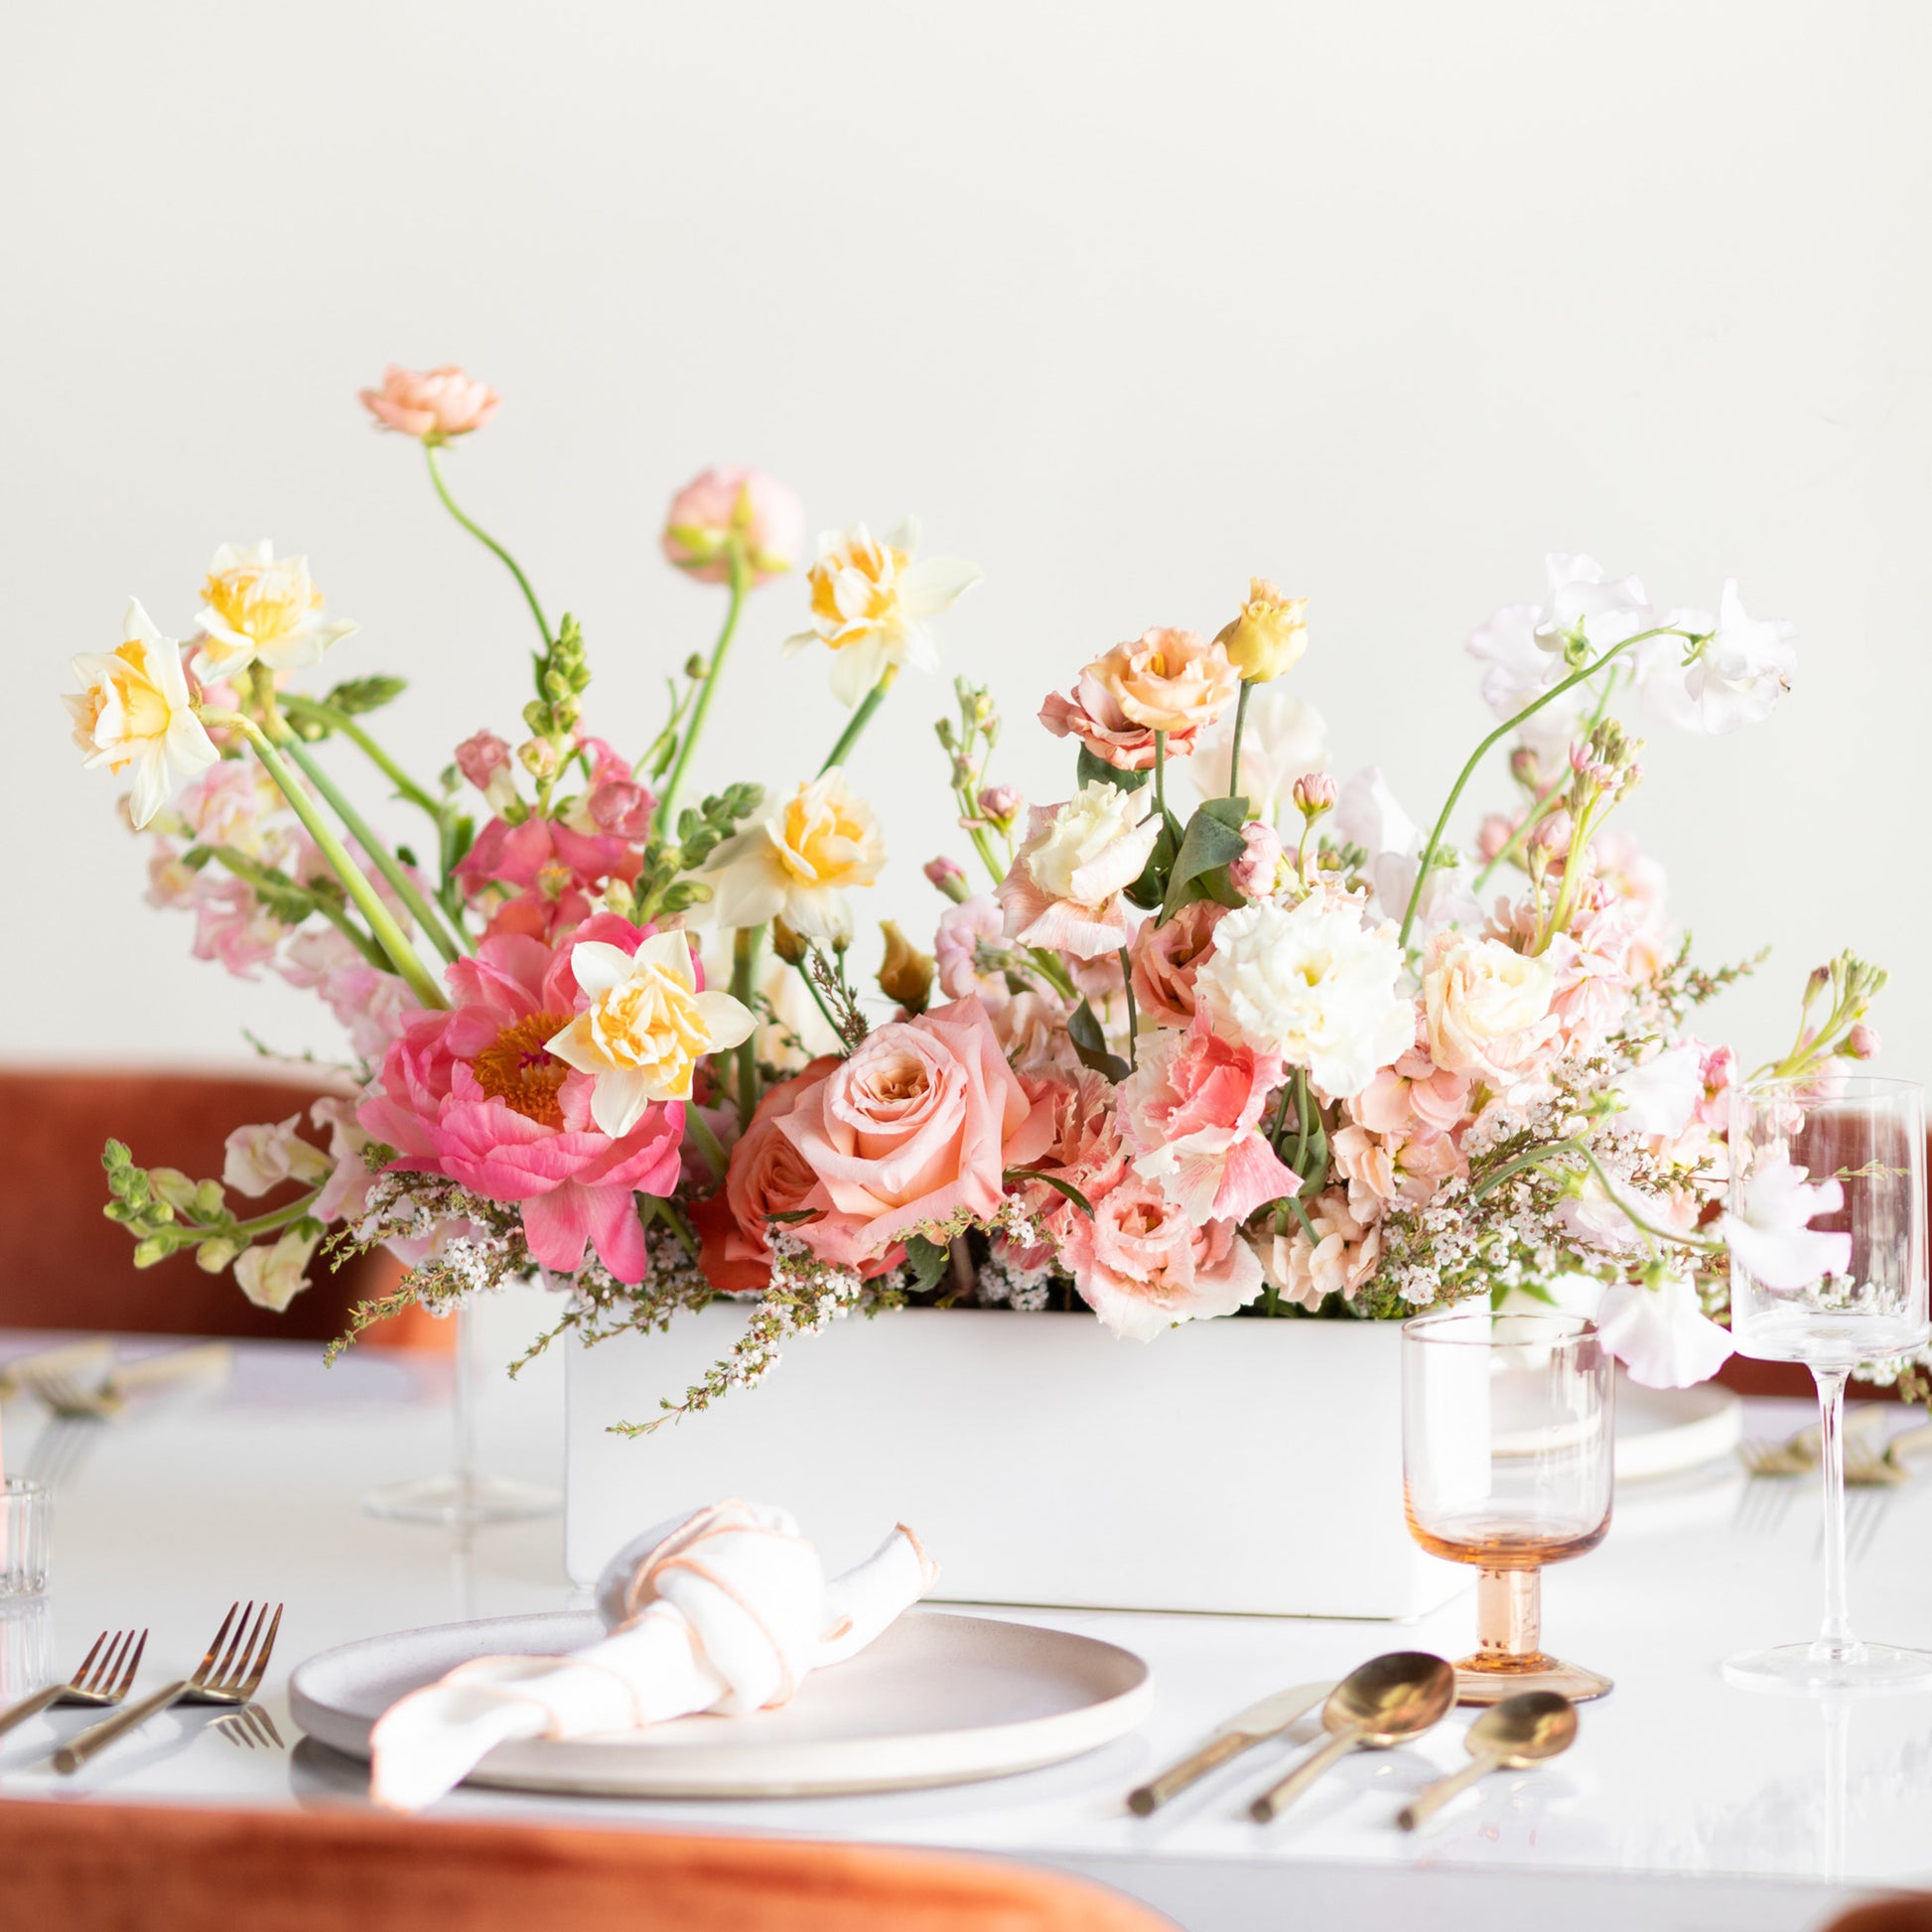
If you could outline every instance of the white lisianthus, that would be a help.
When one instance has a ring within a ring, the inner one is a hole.
[[[1443,1070],[1503,1080],[1548,1041],[1559,1024],[1549,1011],[1556,988],[1556,966],[1548,954],[1525,956],[1499,940],[1445,933],[1433,940],[1424,968],[1423,1001],[1430,1058]]]
[[[884,837],[871,806],[847,788],[841,770],[835,766],[816,779],[800,786],[791,800],[763,820],[718,845],[704,869],[716,878],[714,907],[719,924],[730,929],[758,926],[781,915],[800,934],[823,939],[850,938],[854,926],[845,889],[873,884],[887,860]]]
[[[1652,1286],[1617,1282],[1605,1287],[1594,1316],[1602,1343],[1624,1365],[1633,1381],[1652,1388],[1679,1388],[1708,1380],[1735,1349],[1729,1332],[1703,1313],[1693,1282],[1673,1273]]]
[[[1687,662],[1690,645],[1682,636],[1668,635],[1648,640],[1637,652],[1636,680],[1646,708],[1661,720],[1698,734],[1723,735],[1764,720],[1789,688],[1796,664],[1795,625],[1786,621],[1752,621],[1743,610],[1734,579],[1725,581],[1716,621],[1705,611],[1672,611],[1663,621],[1700,634],[1711,633]]]
[[[882,543],[872,537],[863,522],[844,531],[821,533],[816,561],[809,572],[811,627],[787,638],[782,649],[787,656],[820,640],[833,651],[832,689],[842,703],[855,707],[890,669],[906,663],[927,672],[939,668],[938,643],[925,620],[949,608],[983,576],[977,565],[950,559],[915,560],[920,533],[915,519],[908,518]]]
[[[544,1044],[550,1054],[594,1078],[591,1113],[599,1130],[617,1140],[631,1132],[651,1103],[689,1100],[694,1068],[703,1055],[735,1046],[749,1036],[757,1024],[751,1011],[729,993],[697,990],[697,975],[685,933],[671,929],[646,939],[632,955],[610,943],[587,941],[571,948],[571,972],[591,1005]]]
[[[204,604],[196,616],[201,634],[193,668],[204,679],[227,679],[258,661],[275,670],[291,670],[315,664],[333,644],[360,628],[353,621],[324,619],[322,593],[311,580],[306,557],[275,559],[271,541],[264,539],[251,545],[222,545],[214,554],[203,592]]]
[[[1782,1158],[1760,1159],[1745,1175],[1737,1193],[1738,1209],[1725,1213],[1720,1230],[1733,1261],[1759,1287],[1788,1293],[1810,1289],[1850,1270],[1852,1246],[1850,1233],[1814,1230],[1808,1224],[1820,1214],[1843,1210],[1845,1188],[1836,1176],[1812,1185],[1807,1169]]]
[[[225,1142],[223,1184],[248,1197],[260,1197],[291,1178],[311,1185],[325,1179],[333,1170],[330,1158],[296,1131],[300,1115],[294,1113],[282,1122],[244,1126],[231,1131]]]
[[[72,740],[87,756],[84,763],[132,773],[131,817],[136,830],[146,826],[160,811],[183,780],[205,769],[219,758],[216,749],[193,710],[178,643],[160,633],[137,599],[129,601],[123,621],[125,639],[113,653],[83,653],[71,659],[71,670],[82,689],[63,696],[72,721]]]
[[[1228,913],[1214,928],[1212,953],[1196,974],[1195,994],[1218,1031],[1307,1071],[1330,1098],[1352,1098],[1415,1043],[1416,1006],[1395,991],[1402,960],[1392,924],[1369,930],[1352,902],[1330,903],[1314,897],[1292,908],[1264,900]]]
[[[1146,790],[1128,791],[1102,779],[1085,784],[1064,804],[1031,810],[1027,836],[1008,875],[996,889],[1008,935],[1025,945],[1063,951],[1082,960],[1107,956],[1126,943],[1129,931],[1120,896],[1141,875],[1160,833],[1161,821]]]
[[[1328,759],[1327,727],[1321,712],[1283,683],[1267,682],[1252,687],[1240,748],[1239,780],[1254,817],[1273,825],[1299,777],[1325,768]],[[1233,738],[1233,710],[1227,710],[1202,734],[1192,755],[1180,767],[1203,800],[1228,795]]]
[[[296,1296],[310,1285],[305,1270],[318,1245],[321,1233],[303,1232],[305,1226],[314,1227],[315,1222],[297,1223],[270,1245],[255,1244],[246,1249],[233,1263],[233,1274],[246,1299],[254,1305],[278,1312],[285,1311]]]

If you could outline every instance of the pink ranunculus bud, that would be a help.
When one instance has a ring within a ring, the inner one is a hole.
[[[956,903],[963,903],[969,896],[964,869],[950,858],[942,855],[929,860],[923,868],[924,875],[933,886]]]
[[[486,791],[494,772],[509,766],[512,758],[507,742],[485,728],[478,732],[456,748],[455,760],[464,777],[480,791]]]
[[[1849,1057],[1859,1060],[1866,1060],[1876,1057],[1880,1047],[1880,1039],[1877,1030],[1861,1021],[1853,1026],[1847,1036],[1846,1051]]]
[[[1016,819],[1025,802],[1018,788],[1009,784],[985,786],[977,795],[978,810],[989,820],[1002,827],[1009,825]]]
[[[1554,857],[1567,853],[1573,840],[1575,828],[1571,815],[1566,809],[1559,807],[1542,820],[1531,834],[1528,842],[1531,847]]]
[[[1246,897],[1256,899],[1270,897],[1277,883],[1283,858],[1283,846],[1273,828],[1258,820],[1244,825],[1242,833],[1245,850],[1229,864],[1230,883]]]
[[[743,544],[750,584],[759,584],[791,570],[799,559],[805,538],[805,514],[799,499],[786,485],[762,472],[742,467],[706,471],[677,492],[667,511],[661,542],[666,559],[702,582],[722,583],[730,581],[730,548],[734,537]]]
[[[380,388],[360,390],[359,399],[378,420],[379,426],[412,436],[434,445],[482,428],[492,418],[501,401],[496,392],[456,365],[446,365],[424,372],[389,364]]]
[[[1311,820],[1334,808],[1338,797],[1338,787],[1333,777],[1325,772],[1311,772],[1297,779],[1293,789],[1293,799],[1297,808],[1306,819]]]
[[[1478,830],[1476,844],[1479,857],[1486,863],[1495,860],[1508,844],[1516,828],[1510,817],[1493,812],[1483,819]]]
[[[648,835],[655,801],[648,789],[628,778],[614,778],[599,784],[588,795],[588,810],[601,831],[633,842],[641,841]]]
[[[1532,790],[1537,789],[1541,782],[1540,764],[1536,752],[1529,746],[1519,746],[1512,752],[1510,759],[1510,772],[1516,782]]]

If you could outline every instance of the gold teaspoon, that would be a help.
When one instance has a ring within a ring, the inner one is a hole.
[[[1446,1716],[1455,1700],[1455,1673],[1448,1661],[1428,1653],[1396,1652],[1373,1658],[1343,1679],[1322,1707],[1322,1724],[1330,1736],[1283,1779],[1253,1802],[1250,1814],[1259,1822],[1270,1822],[1336,1761],[1355,1748],[1385,1749],[1422,1733]]]
[[[1559,1694],[1547,1691],[1518,1694],[1488,1707],[1469,1728],[1463,1741],[1472,1761],[1460,1770],[1431,1783],[1397,1814],[1402,1829],[1413,1831],[1443,1805],[1487,1774],[1499,1768],[1520,1769],[1566,1750],[1578,1734],[1578,1714],[1573,1702]]]

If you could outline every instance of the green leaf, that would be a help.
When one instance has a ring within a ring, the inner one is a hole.
[[[1125,1079],[1130,1071],[1128,1062],[1107,1049],[1104,1034],[1087,1001],[1083,998],[1067,1021],[1068,1034],[1081,1063],[1116,1083]]]
[[[1187,900],[1183,890],[1208,873],[1225,868],[1245,850],[1240,826],[1246,822],[1247,802],[1243,797],[1211,800],[1199,807],[1189,822],[1169,876],[1161,915],[1165,921]]]
[[[1025,1168],[1005,1170],[1004,1180],[1008,1183],[1039,1182],[1058,1192],[1092,1218],[1094,1211],[1090,1202],[1080,1189],[1060,1176]]]
[[[334,709],[351,716],[362,715],[384,707],[401,695],[407,688],[406,680],[397,676],[373,675],[340,683],[326,695],[324,703]]]
[[[1145,909],[1154,909],[1162,904],[1170,872],[1180,842],[1180,828],[1170,812],[1157,838],[1143,873],[1125,892],[1129,901]]]
[[[1120,789],[1132,791],[1140,788],[1149,780],[1150,770],[1126,770],[1118,768],[1096,756],[1083,744],[1079,752],[1076,770],[1077,784],[1084,785],[1096,781],[1109,783]]]
[[[906,1292],[917,1293],[929,1290],[937,1284],[946,1271],[950,1258],[949,1247],[915,1234],[906,1237],[904,1245],[913,1276]]]

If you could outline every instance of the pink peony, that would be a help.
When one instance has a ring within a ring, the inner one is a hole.
[[[1213,930],[1228,908],[1208,899],[1189,903],[1165,922],[1147,921],[1141,928],[1132,949],[1132,984],[1140,1019],[1165,1027],[1186,1027],[1195,1012],[1195,973],[1209,955]]]
[[[735,529],[743,536],[752,585],[788,572],[796,564],[805,540],[805,514],[799,499],[786,485],[762,472],[740,466],[704,472],[676,494],[667,512],[661,543],[666,559],[702,582],[729,582],[728,544]]]
[[[531,1255],[544,1268],[568,1275],[582,1266],[588,1244],[619,1281],[641,1282],[648,1257],[634,1194],[667,1195],[678,1179],[684,1108],[678,1103],[650,1105],[631,1132],[617,1140],[597,1131],[590,1114],[593,1080],[550,1055],[545,1044],[586,1004],[571,969],[571,946],[554,950],[531,937],[509,934],[483,940],[475,956],[453,963],[445,976],[455,1007],[412,1015],[386,1056],[376,1086],[356,1110],[362,1128],[399,1151],[393,1170],[439,1173],[488,1199],[518,1204]],[[572,940],[605,942],[632,954],[650,933],[607,912],[584,922]]]
[[[1004,1171],[1036,1161],[1052,1135],[1051,1109],[1033,1103],[1008,1065],[980,1000],[969,998],[876,1030],[778,1124],[819,1178],[806,1204],[827,1210],[823,1220],[799,1225],[801,1237],[825,1260],[850,1264],[875,1256],[903,1235],[962,1214],[982,1221],[994,1215],[1004,1198]]]
[[[1278,1158],[1257,1129],[1269,1096],[1284,1082],[1283,1062],[1215,1033],[1206,1015],[1200,1013],[1185,1032],[1162,1029],[1139,1041],[1139,1064],[1119,1089],[1121,1130],[1136,1153],[1135,1172],[1162,1184],[1183,1212],[1195,1221],[1243,1220],[1258,1207],[1299,1190],[1301,1179]]]
[[[482,428],[493,417],[501,400],[493,389],[472,378],[458,365],[444,365],[426,372],[390,365],[385,370],[381,388],[359,390],[359,400],[378,420],[379,426],[437,444]]]
[[[1123,1338],[1149,1340],[1173,1324],[1193,1318],[1227,1315],[1254,1298],[1263,1285],[1260,1264],[1231,1221],[1215,1220],[1199,1225],[1151,1180],[1131,1171],[1092,1200],[1094,1215],[1076,1213],[1069,1219],[1062,1252],[1079,1293],[1109,1329]]]

